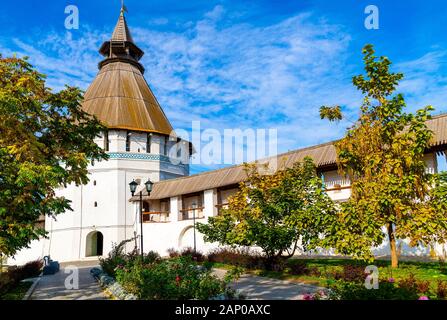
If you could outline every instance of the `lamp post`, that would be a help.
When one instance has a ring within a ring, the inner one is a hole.
[[[140,199],[139,198],[140,218],[140,228],[141,232],[140,236],[140,240],[141,256],[143,257],[144,252],[143,249],[143,204],[142,195],[142,191],[141,189],[139,193]],[[154,183],[149,180],[145,183],[146,190],[148,194],[148,198],[149,197],[152,190],[153,184]],[[138,183],[133,180],[129,185],[132,196],[134,196]]]
[[[192,205],[193,211],[193,233],[194,239],[193,237],[194,241],[194,255],[196,252],[196,230],[195,213],[197,206],[198,205],[194,202]]]

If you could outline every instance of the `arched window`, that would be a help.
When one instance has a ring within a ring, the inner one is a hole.
[[[96,201],[94,203],[94,207],[97,207],[98,205]]]

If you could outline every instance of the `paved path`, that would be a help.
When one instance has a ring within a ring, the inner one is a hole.
[[[97,266],[97,262],[93,261],[88,261],[84,262],[66,263],[61,264],[60,271],[53,275],[46,275],[42,277],[31,296],[31,300],[103,300],[107,299],[98,284],[90,274],[90,269],[95,266]],[[64,273],[68,266],[74,266],[78,267],[79,273],[79,289],[74,289],[70,290],[65,288],[65,282],[68,276],[72,275],[73,271]]]
[[[312,294],[324,289],[324,288],[306,284],[264,277],[245,274],[230,286],[241,292],[250,300],[302,300],[304,294]],[[214,272],[218,277],[223,277],[226,271],[221,269],[215,269]]]

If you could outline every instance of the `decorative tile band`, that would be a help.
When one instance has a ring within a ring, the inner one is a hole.
[[[132,153],[128,152],[124,153],[120,152],[109,152],[108,154],[111,160],[112,159],[122,159],[141,160],[145,160],[160,161],[164,162],[171,163],[169,157],[164,155],[157,154],[137,153]],[[186,164],[179,164],[184,166]]]

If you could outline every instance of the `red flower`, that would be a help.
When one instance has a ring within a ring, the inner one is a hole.
[[[177,275],[175,279],[175,280],[177,283],[177,284],[181,281],[181,277]]]

